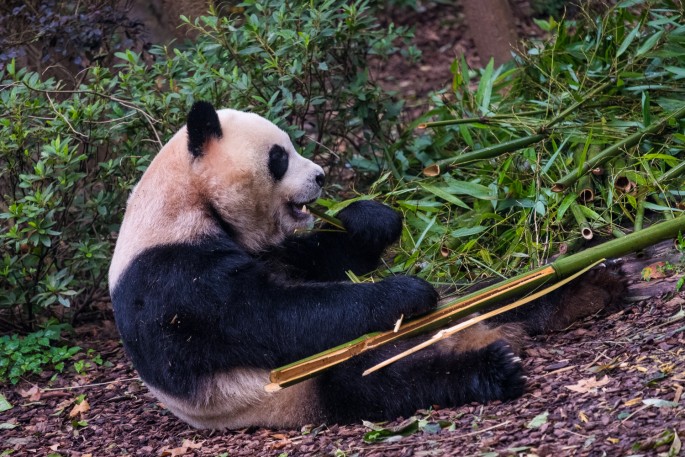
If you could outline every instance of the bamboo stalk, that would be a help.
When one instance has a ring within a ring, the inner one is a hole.
[[[417,128],[422,129],[439,127],[453,125],[479,123],[487,124],[496,121],[505,121],[531,115],[532,116],[546,113],[546,110],[537,110],[535,111],[531,111],[507,114],[499,114],[491,116],[473,117],[472,118],[450,119],[438,121],[428,122],[418,124]]]
[[[369,334],[331,349],[274,370],[270,374],[271,383],[264,388],[271,392],[307,379],[356,355],[402,337],[413,335],[433,329],[465,316],[496,302],[534,289],[550,281],[564,278],[603,258],[616,258],[676,236],[680,232],[685,232],[685,214],[671,220],[658,223],[642,230],[610,241],[578,253],[560,258],[551,264],[496,284],[458,299],[450,301],[431,313],[402,325],[396,334],[392,331]]]
[[[613,185],[616,190],[623,193],[628,193],[633,189],[634,185],[630,180],[624,173],[626,166],[625,161],[623,157],[617,157],[612,164]]]
[[[600,259],[576,273],[542,290],[502,307],[475,317],[451,327],[440,331],[429,339],[368,369],[363,372],[361,376],[366,376],[382,368],[398,361],[406,357],[453,335],[482,321],[524,305],[549,293],[557,289],[580,276],[606,259]]]
[[[666,182],[681,175],[685,172],[685,161],[682,161],[677,165],[673,167],[661,175],[656,181],[660,184]]]
[[[401,338],[431,330],[477,311],[499,300],[508,298],[519,292],[521,286],[528,290],[553,279],[555,272],[551,266],[544,266],[529,272],[521,274],[514,277],[447,303],[427,315],[405,323],[397,331],[377,332],[365,335],[355,340],[301,360],[272,371],[270,375],[271,384],[264,388],[270,391],[296,383],[315,375],[352,357],[374,348]]]
[[[318,218],[328,223],[333,226],[342,230],[345,230],[343,223],[338,219],[332,216],[327,215],[326,213],[316,208],[312,207],[308,207],[309,212]]]
[[[595,197],[594,188],[591,176],[589,174],[583,176],[578,182],[578,200],[583,203],[587,203],[593,201]]]
[[[552,188],[553,192],[560,192],[566,189],[570,185],[577,181],[579,177],[585,174],[589,171],[603,164],[620,153],[623,149],[631,147],[639,143],[644,136],[652,134],[665,127],[671,119],[677,120],[685,116],[685,105],[679,109],[646,128],[639,131],[627,137],[623,140],[606,148],[597,155],[584,163],[579,171],[574,170],[566,175],[556,182]]]
[[[573,201],[570,206],[571,211],[579,227],[581,235],[584,239],[589,240],[593,239],[593,232],[591,227],[582,211],[577,203]]]
[[[634,224],[634,232],[638,232],[638,231],[642,230],[644,217],[645,207],[644,205],[645,201],[642,197],[638,202]]]
[[[466,153],[450,158],[440,160],[434,163],[440,166],[449,165],[456,165],[472,161],[489,159],[499,156],[508,152],[512,152],[529,145],[540,141],[547,137],[543,134],[535,134],[529,136],[508,141],[502,143]]]

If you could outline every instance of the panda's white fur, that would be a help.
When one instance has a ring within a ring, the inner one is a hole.
[[[223,133],[222,141],[210,141],[201,160],[196,160],[189,154],[187,128],[181,128],[160,151],[130,195],[109,272],[110,289],[115,286],[120,275],[134,256],[151,246],[191,241],[204,236],[214,234],[221,230],[207,210],[207,202],[211,202],[224,220],[234,228],[240,243],[249,251],[258,252],[266,247],[276,245],[297,229],[306,227],[310,219],[294,219],[290,204],[301,206],[319,197],[321,188],[315,184],[315,177],[324,173],[321,167],[298,154],[292,144],[288,135],[272,123],[255,114],[228,109],[217,110]],[[274,184],[268,173],[267,164],[269,147],[277,143],[285,148],[290,160],[287,174],[283,180]]]
[[[153,160],[129,199],[108,275],[116,322],[125,348],[146,385],[176,416],[198,428],[238,428],[252,426],[297,427],[310,422],[391,419],[434,404],[446,406],[513,398],[523,393],[524,382],[520,361],[514,354],[524,330],[535,332],[563,326],[582,313],[593,312],[612,298],[602,285],[582,297],[589,305],[563,307],[543,302],[531,305],[542,318],[514,317],[522,323],[505,323],[497,327],[481,324],[448,341],[422,351],[364,378],[362,370],[416,343],[406,340],[364,354],[301,384],[268,394],[264,389],[271,369],[344,343],[368,332],[391,329],[398,318],[424,313],[437,305],[437,293],[426,281],[401,274],[372,283],[354,284],[346,280],[348,269],[361,276],[375,269],[384,250],[399,238],[402,228],[401,216],[386,206],[370,201],[356,201],[338,214],[345,231],[328,227],[295,237],[294,232],[309,225],[311,217],[300,208],[320,196],[324,176],[321,167],[297,154],[288,136],[272,123],[256,115],[227,109],[216,112],[207,102],[197,102],[189,111],[187,126],[180,129]]]

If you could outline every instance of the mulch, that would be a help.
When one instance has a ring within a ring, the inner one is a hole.
[[[13,455],[108,456],[166,456],[183,455],[208,456],[418,456],[461,455],[488,456],[521,455],[656,455],[673,447],[674,434],[685,437],[685,411],[681,400],[685,378],[685,292],[681,292],[666,299],[652,299],[629,305],[616,314],[589,318],[564,331],[532,340],[525,350],[524,363],[529,379],[526,395],[515,401],[419,411],[417,416],[429,423],[450,422],[452,427],[425,427],[405,437],[396,437],[387,442],[368,444],[362,439],[370,429],[361,423],[349,425],[314,424],[301,430],[250,429],[235,431],[195,430],[176,419],[145,388],[130,365],[118,340],[88,335],[80,345],[94,350],[107,363],[93,366],[82,375],[70,369],[51,382],[52,372],[14,385],[3,385],[0,390],[14,407],[0,415],[0,424],[9,424],[15,428],[2,430],[2,451],[13,450]],[[85,398],[86,406],[76,404],[78,396]],[[384,427],[401,425],[402,417]]]

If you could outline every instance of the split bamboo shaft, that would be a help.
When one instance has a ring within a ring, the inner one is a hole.
[[[270,375],[271,384],[264,387],[269,391],[274,391],[309,378],[356,355],[402,337],[417,334],[437,328],[500,301],[532,290],[548,282],[568,277],[603,258],[616,258],[676,236],[680,232],[685,233],[685,214],[670,220],[655,224],[638,232],[621,237],[572,255],[558,259],[554,263],[504,281],[445,304],[432,313],[404,324],[396,333],[392,331],[365,335],[355,340],[272,371]]]

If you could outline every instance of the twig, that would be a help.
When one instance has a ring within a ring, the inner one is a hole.
[[[55,391],[71,390],[75,390],[85,388],[95,387],[99,386],[112,384],[120,382],[125,382],[132,381],[136,380],[141,381],[141,377],[134,377],[132,378],[116,379],[116,380],[104,382],[100,383],[86,384],[79,386],[73,386],[58,388],[47,388],[41,389],[42,392]]]
[[[154,123],[159,122],[143,110],[140,108],[129,102],[110,95],[90,90],[48,90],[35,88],[26,83],[23,84],[30,90],[46,94],[89,94],[108,99],[108,100],[113,101],[138,112],[146,119],[156,138],[158,144],[160,148],[164,145],[163,144],[154,126]]]

